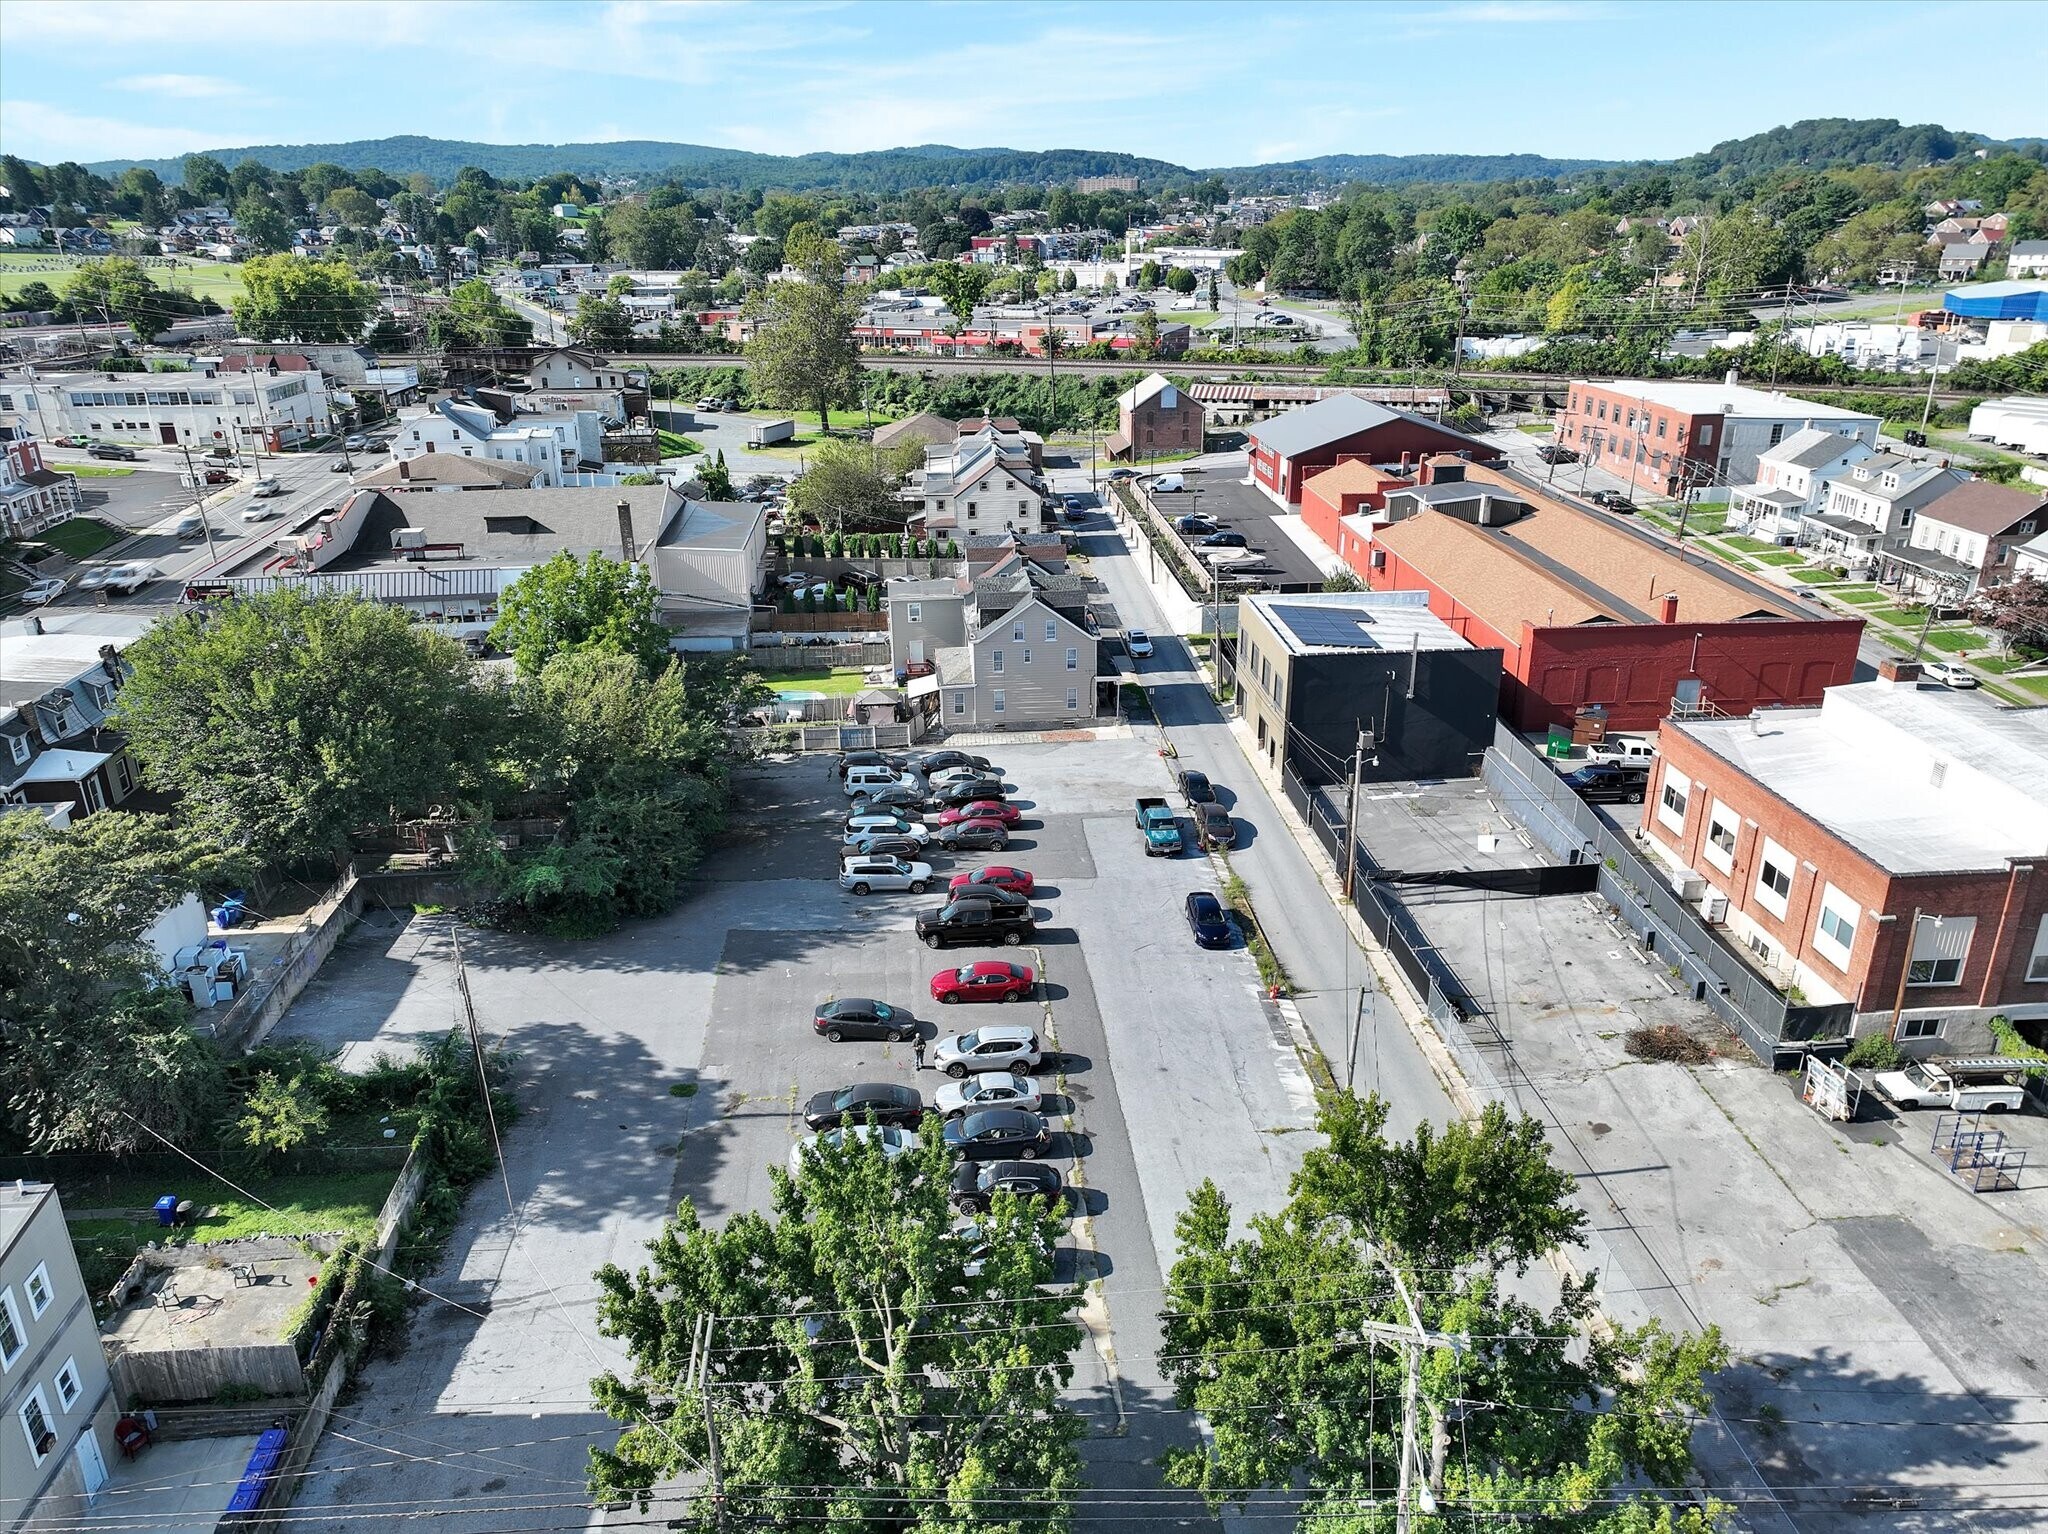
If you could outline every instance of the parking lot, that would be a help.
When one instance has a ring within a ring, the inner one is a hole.
[[[1048,1161],[1072,1183],[1060,1274],[1089,1282],[1070,1402],[1087,1416],[1093,1528],[1117,1526],[1119,1488],[1157,1488],[1156,1456],[1165,1442],[1189,1442],[1193,1425],[1171,1409],[1156,1362],[1160,1293],[1177,1215],[1190,1189],[1213,1177],[1245,1214],[1278,1206],[1314,1113],[1311,1087],[1243,949],[1197,950],[1180,911],[1187,891],[1218,888],[1219,872],[1205,856],[1146,859],[1131,813],[1134,793],[1171,794],[1166,766],[1146,744],[1126,739],[972,746],[995,760],[1022,815],[1005,853],[933,854],[936,879],[996,861],[1032,870],[1037,933],[1018,947],[926,949],[911,924],[939,895],[844,893],[835,882],[845,796],[825,759],[759,765],[743,771],[733,829],[677,912],[588,945],[461,932],[483,1028],[521,1055],[522,1120],[505,1142],[516,1215],[493,1182],[474,1190],[434,1287],[491,1300],[481,1321],[424,1307],[403,1356],[371,1367],[349,1433],[395,1451],[383,1461],[346,1442],[325,1448],[300,1505],[340,1509],[362,1500],[464,1496],[491,1472],[473,1453],[504,1438],[490,1419],[517,1415],[522,1460],[536,1475],[580,1479],[584,1447],[608,1430],[587,1408],[584,1381],[617,1355],[594,1331],[594,1269],[607,1259],[631,1266],[677,1200],[688,1197],[709,1221],[768,1205],[771,1166],[786,1164],[811,1093],[869,1080],[916,1086],[928,1102],[947,1077],[917,1068],[910,1043],[828,1042],[811,1029],[812,1008],[827,997],[869,996],[905,1009],[927,1042],[982,1021],[1032,1022],[1054,1054],[1039,1073],[1053,1135]],[[355,1062],[454,1020],[449,919],[400,913],[369,919],[347,939],[278,1031],[343,1048]],[[939,1006],[928,995],[933,973],[989,957],[1033,966],[1040,980],[1029,1001]],[[407,1434],[425,1434],[464,1452],[402,1459]],[[1214,1527],[1198,1499],[1165,1498],[1190,1527]],[[522,1526],[479,1508],[475,1529]]]
[[[1236,471],[1183,472],[1184,491],[1159,491],[1153,481],[1144,482],[1154,508],[1174,527],[1183,515],[1201,514],[1223,531],[1243,534],[1250,557],[1223,562],[1219,568],[1229,573],[1256,578],[1264,588],[1281,591],[1321,591],[1325,573],[1304,548],[1280,526],[1281,509]],[[1177,535],[1184,560],[1201,569],[1209,552],[1199,547],[1202,534]]]

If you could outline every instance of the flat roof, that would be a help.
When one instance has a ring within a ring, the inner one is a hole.
[[[1402,591],[1287,595],[1257,594],[1244,599],[1261,615],[1291,653],[1303,654],[1357,651],[1461,650],[1473,647],[1429,610],[1424,591]]]
[[[1759,389],[1738,383],[1667,380],[1577,380],[1579,387],[1589,387],[1620,397],[1694,414],[1723,412],[1741,417],[1830,419],[1878,422],[1877,416],[1800,398],[1783,392]]]
[[[1819,708],[1761,709],[1747,719],[1664,722],[1738,769],[1889,872],[1905,874],[2002,870],[2010,858],[2037,858],[2048,843],[2048,707],[2010,709],[1977,692],[1875,682],[1830,688]]]
[[[670,520],[655,541],[658,547],[744,550],[768,514],[766,504],[755,502],[710,502],[685,499],[681,513]]]
[[[1185,491],[1161,493],[1147,486],[1147,493],[1160,514],[1171,520],[1198,510],[1224,529],[1243,533],[1259,558],[1241,563],[1259,563],[1269,568],[1256,577],[1270,584],[1304,587],[1319,590],[1325,577],[1323,569],[1279,523],[1283,514],[1274,502],[1253,485],[1230,474],[1202,474],[1184,473]],[[1290,519],[1299,527],[1299,516]]]
[[[1678,595],[1678,623],[1718,623],[1757,618],[1781,621],[1814,621],[1813,616],[1776,592],[1700,557],[1681,558],[1668,544],[1611,517],[1544,494],[1539,484],[1478,465],[1467,465],[1466,482],[1517,497],[1531,508],[1528,515],[1503,525],[1485,528],[1441,512],[1424,512],[1380,528],[1374,538],[1512,642],[1525,621],[1536,627],[1655,622],[1663,595]]]

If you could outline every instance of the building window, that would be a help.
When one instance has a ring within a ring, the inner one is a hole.
[[[25,763],[30,759],[31,749],[26,738],[22,736],[9,736],[9,742],[14,761],[18,764]]]
[[[1004,672],[1004,652],[1000,649],[996,649],[991,652],[991,669],[994,674],[1001,676]]]
[[[1782,920],[1787,914],[1795,860],[1788,850],[1766,837],[1756,884],[1756,897],[1759,904]]]
[[[1066,708],[1070,711],[1077,711],[1079,704],[1078,688],[1069,687],[1066,693]]]
[[[1692,786],[1689,778],[1667,767],[1657,809],[1657,819],[1674,830],[1683,830],[1689,794]]]
[[[1829,882],[1824,887],[1815,936],[1815,948],[1845,972],[1850,961],[1860,907]]]
[[[955,691],[952,696],[952,712],[956,715],[964,715],[966,710],[965,703],[966,696],[964,692]]]
[[[1006,698],[1004,689],[993,689],[992,694],[992,711],[997,714],[1003,714],[1006,710]]]
[[[32,1319],[41,1317],[50,1307],[54,1298],[46,1264],[39,1264],[29,1275],[24,1285]]]
[[[2029,982],[2048,981],[2048,915],[2044,915],[2034,942],[2026,974]]]
[[[68,1358],[54,1378],[60,1410],[67,1411],[73,1406],[82,1394],[82,1382],[74,1358]]]
[[[25,1346],[25,1338],[15,1300],[11,1290],[0,1289],[0,1368],[10,1368],[19,1357]]]
[[[1714,429],[1712,423],[1702,423],[1699,428],[1697,439],[1698,445],[1704,447],[1712,445]]]
[[[1944,1030],[1945,1018],[1937,1016],[1903,1018],[1900,1023],[1897,1038],[1901,1042],[1941,1038]]]
[[[1048,619],[1045,625],[1045,641],[1049,644],[1055,642],[1057,637],[1057,629],[1055,620]]]
[[[1771,427],[1769,437],[1769,446],[1777,446],[1783,438],[1783,426],[1781,422]]]
[[[1020,663],[1029,666],[1032,662],[1032,650],[1027,646],[1022,652],[1020,658]]]
[[[30,1447],[35,1464],[40,1466],[54,1449],[54,1433],[43,1388],[37,1386],[19,1410],[19,1420]]]
[[[921,623],[921,603],[912,602],[907,604],[906,621],[913,624]]]
[[[1706,845],[1703,852],[1708,861],[1725,872],[1731,872],[1733,864],[1740,818],[1723,803],[1717,800],[1712,805]]]
[[[1020,620],[1013,626],[1013,642],[1022,643],[1025,638],[1025,624]]]
[[[1065,669],[1069,671],[1076,671],[1078,667],[1078,649],[1070,646],[1066,651],[1065,658]]]
[[[1922,916],[1914,931],[1907,983],[1914,986],[1940,986],[1958,984],[1974,934],[1975,918]]]

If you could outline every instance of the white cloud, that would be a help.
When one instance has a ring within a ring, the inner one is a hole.
[[[249,94],[247,87],[217,76],[166,73],[128,76],[111,82],[113,88],[150,94],[193,99],[238,97]]]
[[[0,101],[0,140],[6,141],[10,153],[47,163],[74,160],[83,162],[122,158],[166,158],[179,156],[208,144],[237,142],[238,129],[219,123],[206,128],[143,123],[72,113],[48,104],[31,101]]]

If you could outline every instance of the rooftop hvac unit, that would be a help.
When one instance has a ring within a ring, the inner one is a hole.
[[[426,547],[427,535],[424,529],[403,527],[393,530],[391,537],[391,547],[395,550],[418,550]]]
[[[1707,888],[1704,878],[1694,875],[1688,875],[1679,880],[1677,887],[1681,899],[1690,902],[1700,900]]]
[[[1726,895],[1710,890],[1698,898],[1698,909],[1702,919],[1709,923],[1720,923],[1725,921],[1728,903]]]

